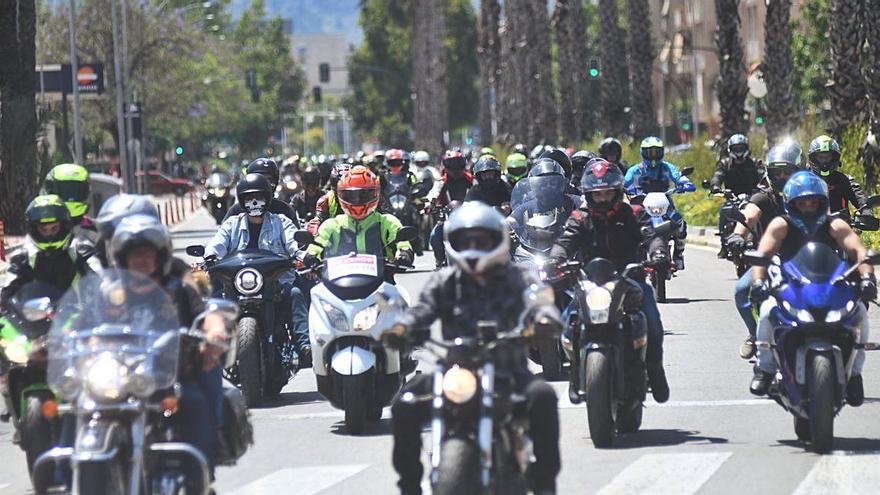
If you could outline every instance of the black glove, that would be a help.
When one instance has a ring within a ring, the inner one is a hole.
[[[315,255],[311,253],[306,253],[303,258],[303,265],[307,268],[313,268],[317,266],[321,263],[320,259]]]
[[[769,297],[770,290],[769,285],[765,280],[752,281],[750,288],[749,299],[753,308],[759,308],[761,303]]]
[[[380,339],[387,345],[395,349],[399,349],[405,346],[407,340],[408,330],[406,326],[398,323],[380,333]]]
[[[412,252],[407,250],[400,250],[397,255],[395,261],[399,265],[403,266],[412,267],[413,265],[414,258]]]
[[[722,192],[721,188],[716,185],[713,185],[710,190],[711,194],[715,195],[717,194],[721,194]]]
[[[726,245],[729,252],[741,253],[745,251],[746,245],[746,241],[742,234],[734,233],[727,237]]]
[[[875,300],[878,294],[876,277],[872,272],[871,274],[863,275],[860,282],[860,288],[862,300],[866,301],[866,302]]]

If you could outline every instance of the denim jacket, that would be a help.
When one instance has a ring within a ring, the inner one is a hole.
[[[225,220],[206,247],[205,256],[215,255],[219,260],[230,254],[241,251],[247,248],[249,241],[249,233],[247,213],[240,213]],[[278,254],[282,254],[293,257],[297,250],[297,244],[294,238],[295,226],[291,220],[282,215],[266,212],[263,218],[263,223],[258,242],[258,248]],[[293,280],[293,272],[280,278],[280,282],[289,282]]]

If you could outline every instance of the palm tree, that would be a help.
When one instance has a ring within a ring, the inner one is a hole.
[[[423,0],[414,3],[411,54],[413,91],[414,95],[413,106],[413,124],[415,144],[417,148],[424,149],[436,157],[443,150],[443,134],[448,124],[448,112],[446,79],[445,18],[445,0]]]
[[[745,68],[741,41],[739,33],[740,25],[740,20],[738,12],[738,0],[715,0],[717,23],[715,40],[719,53],[720,71],[717,90],[723,130],[723,134],[727,136],[737,133],[746,133],[748,129],[748,124],[746,120],[745,101],[748,90],[745,77]]]
[[[762,73],[767,86],[766,106],[768,139],[773,142],[779,137],[787,133],[791,129],[795,114],[792,93],[794,78],[794,70],[791,51],[792,35],[790,20],[791,0],[767,0],[767,8],[765,22],[765,28],[764,59],[761,65]]]
[[[527,142],[555,142],[557,138],[556,131],[557,116],[553,84],[549,29],[550,21],[546,2],[536,2],[532,0],[524,0],[523,5],[523,14],[528,20],[525,24],[527,35],[526,50],[526,83],[520,88],[525,92],[521,95],[527,103],[529,121]]]
[[[869,1],[865,4],[874,6],[865,9],[863,24],[865,40],[867,44],[866,57],[863,76],[869,117],[868,132],[859,153],[865,169],[865,179],[870,189],[877,184],[880,173],[880,6],[876,0]]]
[[[490,143],[494,141],[492,133],[492,122],[493,118],[490,97],[493,92],[497,93],[497,84],[500,73],[499,66],[501,43],[499,34],[500,6],[497,0],[480,0],[480,16],[478,49],[477,53],[480,67],[480,104],[479,119],[482,143]]]
[[[832,123],[835,132],[839,137],[847,125],[856,120],[864,105],[863,95],[865,90],[863,86],[860,71],[860,55],[864,41],[861,30],[861,0],[829,0],[831,10],[830,21],[830,41],[832,56],[832,80],[828,91],[831,101]]]
[[[630,97],[632,105],[632,114],[633,134],[636,139],[641,139],[647,136],[657,134],[657,122],[654,103],[652,83],[652,71],[654,54],[651,37],[651,15],[647,0],[627,0],[629,27],[629,69]]]
[[[628,133],[629,129],[628,115],[626,110],[629,105],[628,84],[626,73],[626,49],[624,41],[625,37],[619,22],[617,0],[599,0],[599,10],[600,24],[603,34],[600,41],[601,65],[602,79],[601,84],[602,106],[602,125],[604,132],[608,135],[621,136]]]
[[[553,12],[552,27],[556,36],[559,91],[558,113],[559,117],[559,137],[564,143],[573,143],[587,139],[588,130],[591,126],[587,120],[591,114],[587,97],[588,82],[585,76],[588,61],[584,9],[580,0],[556,0]]]

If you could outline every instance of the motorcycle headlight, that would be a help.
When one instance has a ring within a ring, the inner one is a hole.
[[[327,318],[328,321],[331,327],[337,331],[346,332],[350,330],[349,327],[348,320],[344,312],[327,302],[321,302],[320,305]]]
[[[402,195],[393,195],[389,200],[393,209],[400,210],[405,208],[406,204],[406,197]]]
[[[26,348],[26,341],[19,341],[18,339],[14,339],[5,342],[3,346],[3,351],[6,357],[10,362],[18,364],[25,364],[28,360],[28,352]]]
[[[116,359],[109,354],[105,354],[95,359],[89,367],[86,376],[86,383],[89,390],[97,399],[110,401],[121,399],[128,376],[128,369]]]
[[[814,322],[814,318],[812,314],[808,310],[804,309],[797,310],[796,316],[801,322],[810,323]]]
[[[459,404],[463,404],[467,402],[475,395],[477,388],[477,380],[475,375],[469,370],[458,366],[454,366],[446,371],[443,377],[442,387],[444,396],[453,403]]]
[[[127,388],[131,394],[139,398],[148,398],[156,390],[156,384],[152,374],[142,362],[135,370],[128,381]]]
[[[79,394],[82,388],[82,383],[75,367],[70,367],[65,370],[63,375],[53,384],[53,388],[58,395],[64,400],[69,402],[74,400]]]
[[[610,306],[612,297],[610,291],[602,287],[596,287],[587,293],[586,300],[587,305],[591,322],[595,324],[608,322]]]
[[[830,323],[834,323],[840,321],[843,315],[840,310],[832,310],[828,311],[825,317],[825,322]]]
[[[284,184],[284,188],[291,191],[298,189],[296,188],[298,187],[296,182],[291,182],[285,182]]]
[[[352,325],[354,331],[362,331],[371,329],[376,324],[379,313],[379,308],[378,304],[374,304],[358,312],[354,317]]]
[[[263,285],[263,278],[259,271],[252,268],[245,268],[236,273],[234,280],[234,285],[237,291],[244,295],[250,295],[255,294],[260,291]]]

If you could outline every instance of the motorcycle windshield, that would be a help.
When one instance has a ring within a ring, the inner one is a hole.
[[[790,260],[783,264],[783,271],[787,280],[791,281],[782,290],[782,298],[793,308],[799,309],[824,308],[837,309],[845,306],[854,299],[856,295],[851,287],[845,284],[831,283],[847,270],[847,264],[831,247],[821,243],[808,243]]]
[[[62,298],[48,337],[48,383],[61,395],[70,401],[81,390],[86,390],[89,396],[101,400],[123,400],[129,396],[149,396],[153,391],[171,386],[176,381],[180,339],[180,328],[177,311],[167,292],[147,277],[123,270],[108,270],[101,273],[87,276],[74,288],[68,291]]]
[[[48,333],[57,306],[62,296],[61,291],[53,285],[38,280],[34,280],[20,287],[9,301],[10,317],[20,324],[20,328],[0,328],[0,338],[7,339],[18,331],[22,332],[30,339],[35,339]]]
[[[410,186],[409,177],[408,173],[390,173],[386,175],[386,195],[391,196],[396,194],[400,194],[405,196],[409,196]]]
[[[784,264],[785,271],[793,278],[805,279],[810,283],[824,284],[844,273],[846,269],[846,263],[831,247],[823,243],[810,242],[803,246],[793,258]]]
[[[212,188],[223,188],[228,186],[230,182],[228,175],[215,173],[210,176],[207,181],[207,187]]]
[[[526,178],[518,181],[511,194],[511,217],[516,221],[514,230],[521,243],[530,248],[542,250],[548,249],[561,232],[570,214],[566,201],[565,191],[566,181],[563,176],[553,175]]]

